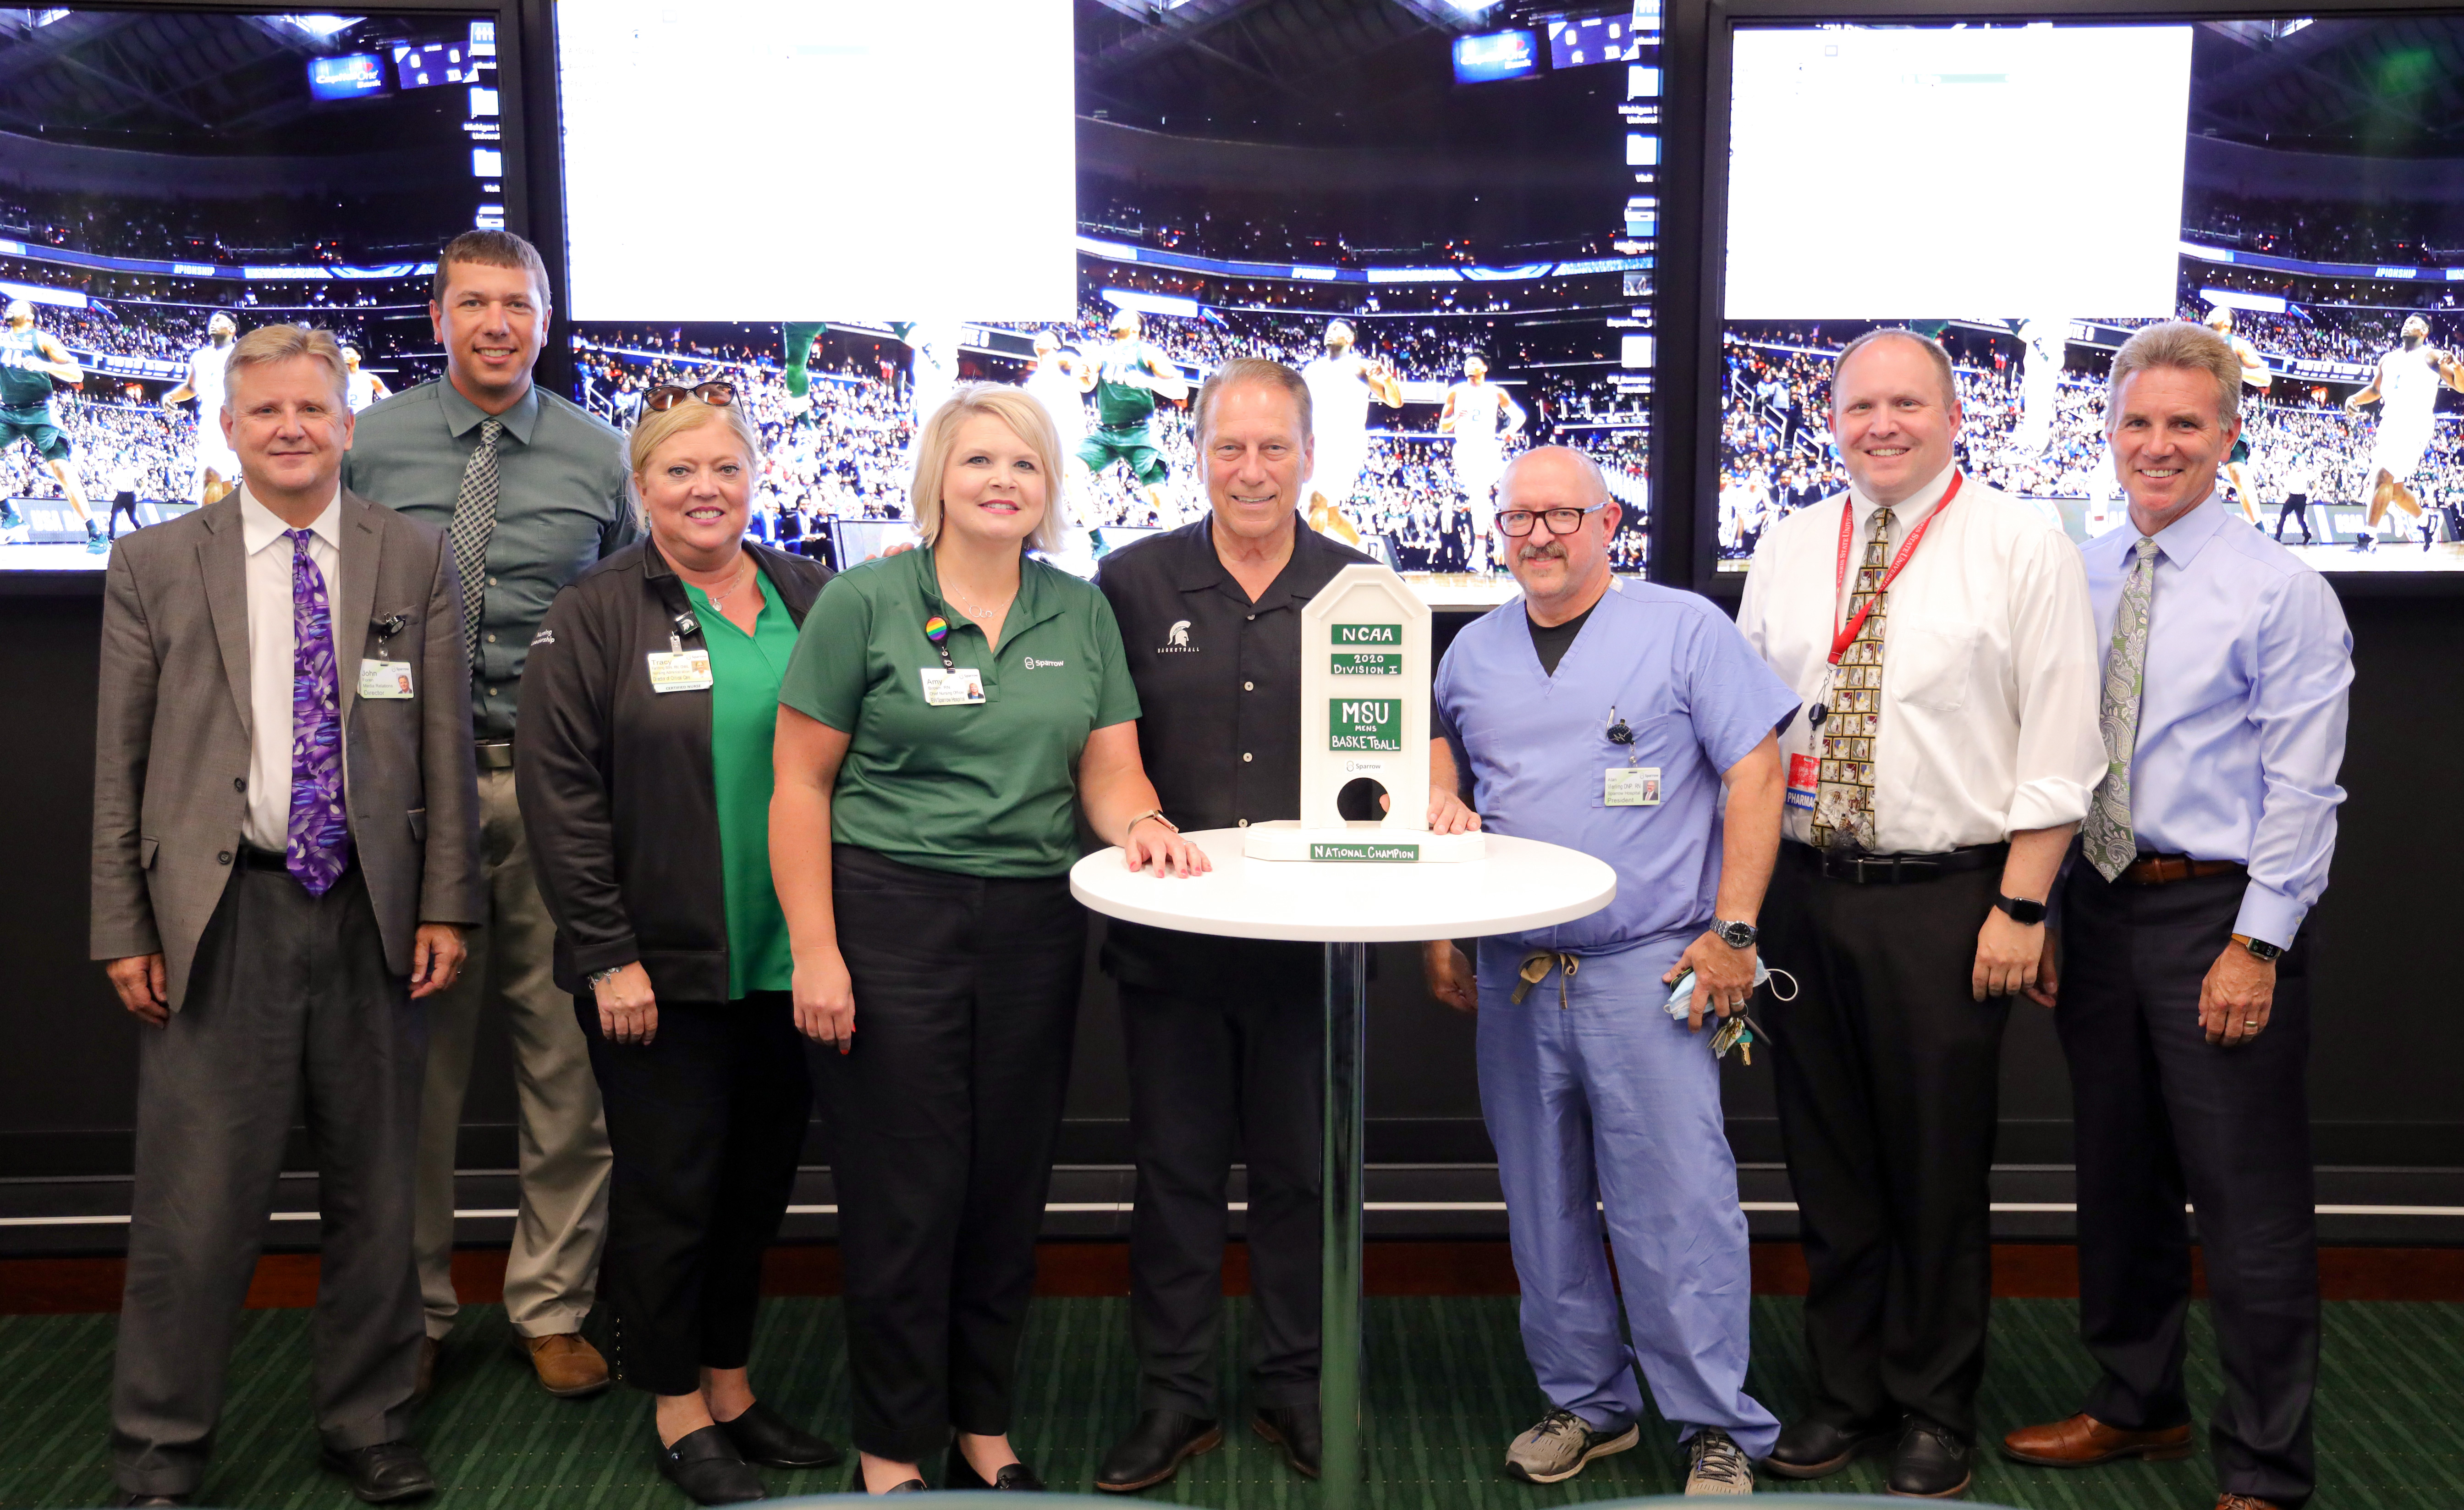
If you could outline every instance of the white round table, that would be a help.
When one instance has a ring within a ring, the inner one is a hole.
[[[1361,1343],[1363,1088],[1367,944],[1474,937],[1542,927],[1587,916],[1609,904],[1616,893],[1615,873],[1607,863],[1571,849],[1490,833],[1483,859],[1443,863],[1258,861],[1244,856],[1240,829],[1190,833],[1216,869],[1199,877],[1163,877],[1127,870],[1117,847],[1086,855],[1070,871],[1072,893],[1087,907],[1110,917],[1168,929],[1237,938],[1325,944],[1324,1319],[1320,1389],[1324,1437],[1321,1479],[1328,1510],[1349,1510],[1359,1502],[1362,1473],[1359,1433]]]

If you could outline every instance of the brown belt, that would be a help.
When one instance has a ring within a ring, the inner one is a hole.
[[[2142,855],[2125,868],[2117,878],[2121,882],[2143,886],[2172,883],[2191,879],[2245,873],[2246,867],[2238,862],[2216,860],[2200,860],[2182,855]]]
[[[477,741],[474,745],[477,767],[482,770],[512,769],[515,764],[513,741]]]

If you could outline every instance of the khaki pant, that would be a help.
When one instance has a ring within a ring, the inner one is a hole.
[[[510,768],[479,771],[483,859],[489,886],[489,923],[465,931],[470,956],[454,988],[429,1000],[430,1034],[422,1109],[415,1236],[428,1335],[442,1339],[460,1308],[451,1277],[456,1143],[478,1022],[484,1009],[500,1006],[514,1048],[519,1120],[519,1196],[517,1217],[504,1280],[504,1301],[516,1331],[528,1338],[574,1332],[592,1307],[605,1232],[611,1160],[598,1088],[570,998],[554,985],[550,968],[554,925],[535,884]]]

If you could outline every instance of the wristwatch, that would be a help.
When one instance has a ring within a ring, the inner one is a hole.
[[[1997,893],[1994,905],[2022,925],[2034,925],[2045,922],[2049,909],[2044,902],[2020,899]]]
[[[2231,936],[2233,941],[2243,945],[2254,958],[2265,963],[2273,963],[2279,959],[2285,951],[2282,947],[2248,935],[2236,933]]]
[[[1715,920],[1710,930],[1731,947],[1742,949],[1754,946],[1758,942],[1759,930],[1752,922]]]

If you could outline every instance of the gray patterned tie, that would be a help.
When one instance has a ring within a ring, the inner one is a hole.
[[[495,525],[498,492],[497,444],[505,426],[500,419],[489,418],[481,421],[479,442],[470,458],[458,491],[449,527],[449,539],[461,581],[465,622],[466,661],[476,668],[484,593],[486,550]]]
[[[2111,882],[2132,862],[2137,853],[2131,810],[2130,770],[2138,731],[2152,588],[2153,563],[2158,547],[2152,539],[2142,537],[2123,585],[2102,683],[2099,722],[2108,757],[2108,770],[2095,790],[2083,827],[2083,852],[2101,875]]]

